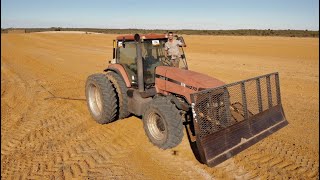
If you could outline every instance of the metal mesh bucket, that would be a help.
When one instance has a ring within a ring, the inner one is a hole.
[[[238,153],[280,128],[288,124],[286,120],[282,109],[279,82],[279,77],[278,73],[273,73],[233,83],[211,89],[200,91],[191,95],[193,116],[197,139],[197,144],[203,160],[209,165],[214,165],[227,159]]]

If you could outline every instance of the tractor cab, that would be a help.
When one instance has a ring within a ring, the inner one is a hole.
[[[171,66],[170,57],[165,57],[165,44],[168,40],[167,35],[165,34],[147,34],[143,35],[140,35],[140,45],[138,47],[133,35],[126,35],[118,36],[113,42],[113,63],[120,64],[123,66],[129,78],[131,85],[136,86],[138,82],[137,59],[138,59],[137,52],[137,48],[141,47],[141,51],[143,68],[143,77],[145,86],[150,86],[154,85],[155,81],[155,71],[156,67],[161,66]],[[188,69],[187,63],[183,48],[181,47],[179,48],[181,56],[179,64],[179,68],[184,69]],[[182,39],[184,38],[176,36],[176,38],[184,40]]]

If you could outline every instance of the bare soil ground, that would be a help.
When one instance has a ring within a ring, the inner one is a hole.
[[[210,179],[283,179],[291,178],[298,179],[319,179],[319,47],[319,38],[249,37],[211,36],[184,36],[188,45],[186,52],[190,69],[208,74],[229,83],[251,77],[277,71],[280,73],[282,100],[289,125],[232,158],[215,167],[211,168],[199,163],[193,155],[186,135],[180,145],[170,150],[161,150],[151,144],[144,133],[142,122],[139,118],[133,116],[107,125],[99,125],[91,118],[86,106],[84,91],[85,81],[88,75],[102,71],[107,65],[112,56],[112,39],[117,35],[93,34],[78,34],[36,33],[32,34],[1,34],[1,179],[21,178],[36,179],[70,178],[83,179]]]

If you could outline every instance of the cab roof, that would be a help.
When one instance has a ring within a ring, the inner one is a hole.
[[[158,34],[151,33],[147,34],[140,34],[141,39],[165,39],[169,38],[167,36],[167,34]],[[121,35],[116,37],[116,40],[123,40],[124,37],[126,41],[127,40],[134,40],[134,34],[129,34],[125,35]]]

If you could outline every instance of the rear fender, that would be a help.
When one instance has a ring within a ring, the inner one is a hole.
[[[103,70],[105,71],[103,72],[112,71],[116,73],[121,76],[125,83],[128,88],[132,87],[131,86],[131,83],[130,82],[127,74],[125,70],[122,65],[118,64],[112,64],[110,65],[109,65],[107,69]]]

